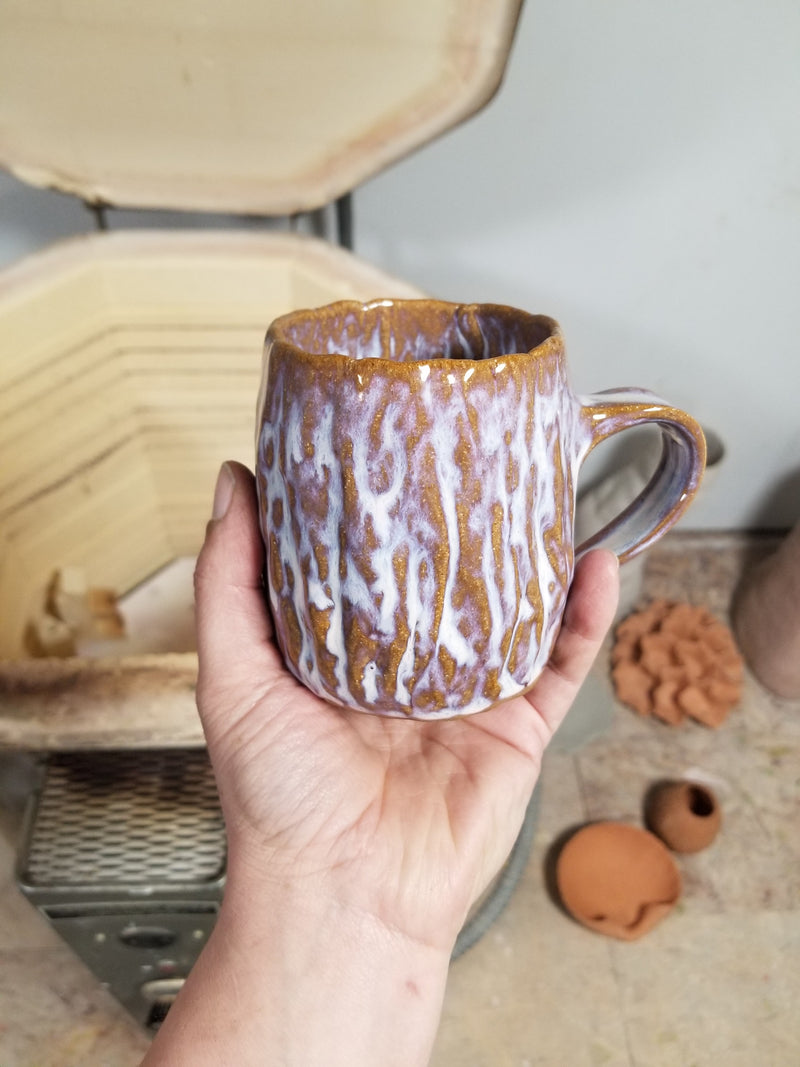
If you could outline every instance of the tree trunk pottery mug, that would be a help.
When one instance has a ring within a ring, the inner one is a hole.
[[[290,669],[311,691],[337,704],[382,714],[432,720],[476,713],[530,688],[546,664],[557,634],[573,571],[573,517],[576,475],[587,454],[608,436],[640,423],[655,422],[662,428],[663,452],[658,468],[639,498],[576,551],[607,545],[625,561],[659,538],[685,511],[697,489],[706,457],[702,430],[691,417],[646,392],[630,389],[577,398],[568,385],[563,337],[556,321],[503,306],[454,304],[431,300],[379,301],[364,305],[349,301],[286,315],[272,323],[266,338],[257,443],[257,479],[261,528],[266,548],[269,597],[279,645]]]

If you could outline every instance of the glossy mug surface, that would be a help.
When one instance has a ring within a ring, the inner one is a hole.
[[[530,688],[548,661],[560,624],[574,566],[573,521],[576,478],[582,461],[600,441],[630,426],[653,421],[662,427],[663,449],[660,465],[639,499],[577,551],[603,544],[624,560],[654,541],[683,514],[696,490],[704,467],[705,441],[693,418],[639,389],[577,397],[568,384],[562,333],[555,320],[501,306],[387,300],[365,305],[349,301],[282,316],[267,331],[259,408],[256,467],[261,527],[266,549],[269,598],[279,643],[288,667],[311,690],[334,703],[381,714],[431,719],[475,713]]]

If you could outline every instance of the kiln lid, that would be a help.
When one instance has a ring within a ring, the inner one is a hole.
[[[119,205],[243,213],[286,214],[324,205],[481,108],[498,89],[522,0],[200,0],[164,0],[160,2],[81,0],[4,0],[0,20],[0,163],[24,180],[74,193],[88,200]]]

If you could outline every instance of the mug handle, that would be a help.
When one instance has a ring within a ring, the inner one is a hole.
[[[619,389],[601,392],[580,398],[582,422],[588,431],[589,443],[582,460],[602,441],[633,426],[654,423],[661,428],[663,448],[659,464],[645,488],[618,516],[576,548],[576,558],[593,548],[602,547],[611,549],[623,563],[638,554],[662,536],[684,513],[698,490],[706,462],[706,441],[700,425],[688,414],[669,405],[654,394],[638,389]]]

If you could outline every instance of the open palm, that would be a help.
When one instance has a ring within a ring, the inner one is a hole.
[[[196,572],[199,655],[198,702],[217,779],[229,836],[230,864],[252,868],[263,880],[321,884],[349,906],[362,910],[416,941],[442,948],[451,947],[471,905],[502,864],[520,828],[545,747],[569,707],[596,654],[617,605],[616,559],[605,551],[587,554],[576,571],[562,630],[548,668],[528,694],[470,718],[430,722],[397,720],[336,708],[312,695],[286,670],[276,646],[261,583],[263,560],[253,476],[239,464],[227,465],[234,491],[224,516],[210,524]]]

